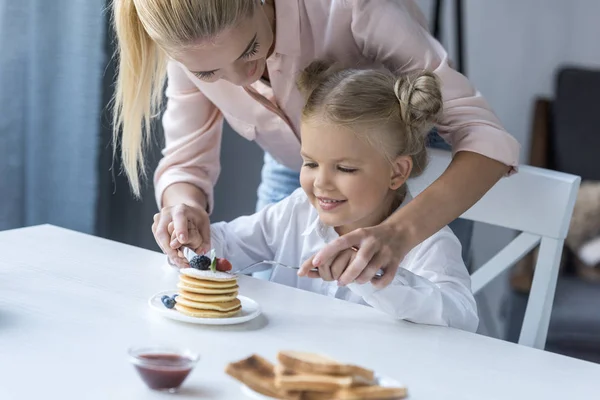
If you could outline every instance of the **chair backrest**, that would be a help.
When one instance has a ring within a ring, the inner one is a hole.
[[[472,275],[472,289],[475,294],[496,277],[519,261],[535,247],[540,245],[535,272],[519,343],[538,348],[543,348],[545,344],[564,240],[567,234],[581,178],[574,175],[528,166],[520,166],[518,173],[499,182],[478,202],[463,214],[461,218],[516,230],[523,232]],[[407,184],[412,195],[416,196],[424,190],[444,172],[451,160],[450,152],[441,150],[429,149],[430,160],[427,169],[420,177],[410,180]]]

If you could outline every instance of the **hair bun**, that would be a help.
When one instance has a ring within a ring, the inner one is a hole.
[[[397,79],[394,86],[394,90],[400,104],[400,113],[403,120],[412,130],[422,133],[426,130],[429,130],[437,121],[441,114],[443,107],[443,102],[440,81],[434,73],[427,71],[422,71],[415,74],[405,75]]]
[[[326,80],[329,75],[336,70],[333,63],[322,60],[317,60],[312,62],[305,68],[301,71],[297,79],[296,83],[299,90],[307,99],[315,89],[320,86],[322,82]]]

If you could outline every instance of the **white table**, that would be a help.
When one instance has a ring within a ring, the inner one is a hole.
[[[273,360],[279,349],[293,349],[326,353],[341,360],[361,364],[405,383],[408,387],[411,400],[434,399],[502,399],[596,399],[600,392],[600,365],[585,362],[461,331],[394,321],[374,309],[250,278],[240,278],[241,294],[255,299],[263,306],[264,316],[244,325],[225,327],[210,327],[186,324],[164,319],[151,312],[147,305],[148,298],[156,292],[174,288],[178,273],[165,266],[165,255],[46,225],[0,233],[0,399],[171,399],[175,398],[242,399],[238,384],[222,372],[226,364],[256,352]],[[177,396],[151,392],[144,386],[125,356],[128,346],[144,344],[167,344],[188,347],[199,352],[202,358]]]

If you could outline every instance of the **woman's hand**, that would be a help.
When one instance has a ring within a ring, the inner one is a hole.
[[[387,221],[377,226],[358,229],[338,238],[329,244],[312,258],[306,261],[300,269],[299,275],[303,276],[327,278],[331,280],[337,280],[340,286],[344,286],[355,281],[360,284],[371,282],[376,288],[383,288],[391,283],[403,258],[412,248],[410,239],[406,231],[397,229]],[[376,273],[381,269],[384,274],[379,278],[374,278]],[[318,267],[319,273],[309,272],[312,267]],[[353,247],[359,249],[353,251]]]
[[[188,261],[179,250],[182,246],[186,246],[196,253],[204,253],[210,249],[210,223],[208,215],[204,208],[200,207],[194,207],[183,204],[169,207],[163,207],[159,213],[155,214],[152,229],[155,239],[160,247],[173,263],[179,267],[188,267]]]
[[[352,249],[347,249],[340,252],[330,264],[321,264],[316,272],[310,271],[313,267],[313,260],[314,256],[312,257],[304,263],[298,273],[299,276],[306,276],[312,278],[320,278],[326,281],[338,281],[350,263],[356,255],[356,250]]]

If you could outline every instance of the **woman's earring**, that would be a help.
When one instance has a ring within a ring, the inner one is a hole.
[[[261,1],[261,5],[264,5],[265,4],[265,0],[259,0]]]

